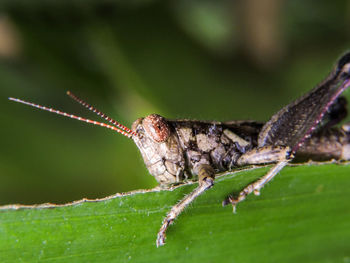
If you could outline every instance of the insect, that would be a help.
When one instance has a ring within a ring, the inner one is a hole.
[[[71,118],[76,119],[111,129],[133,140],[140,151],[149,173],[155,177],[159,184],[164,186],[182,182],[187,179],[198,179],[198,187],[170,209],[157,235],[156,246],[165,245],[166,233],[168,228],[185,208],[196,198],[214,185],[215,174],[220,171],[225,171],[251,164],[275,163],[268,173],[246,187],[238,194],[229,196],[223,201],[223,205],[232,204],[234,211],[237,204],[242,201],[251,193],[258,195],[261,188],[271,180],[289,162],[296,158],[302,159],[323,160],[335,159],[342,160],[350,160],[350,123],[337,128],[332,127],[346,117],[347,111],[347,103],[345,98],[340,96],[345,89],[350,86],[350,52],[341,57],[333,70],[324,81],[309,92],[281,109],[266,123],[254,121],[231,121],[227,122],[180,120],[169,120],[157,114],[152,114],[136,120],[130,129],[111,118],[68,91],[68,95],[79,103],[108,121],[110,124],[98,122],[14,98],[8,99]]]

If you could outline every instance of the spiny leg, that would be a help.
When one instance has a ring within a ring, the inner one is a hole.
[[[224,206],[230,203],[232,204],[233,208],[233,212],[236,213],[236,206],[239,202],[243,201],[246,197],[248,195],[253,192],[254,192],[255,196],[260,194],[260,189],[266,184],[275,176],[276,176],[281,169],[288,164],[288,160],[284,160],[286,161],[281,161],[279,162],[270,169],[269,172],[258,180],[251,184],[247,186],[239,193],[237,197],[231,196],[230,196],[222,202],[223,206]]]
[[[199,186],[191,193],[184,197],[179,203],[172,207],[172,208],[168,213],[166,217],[163,221],[162,225],[158,233],[156,243],[157,247],[161,246],[165,244],[166,232],[168,228],[185,208],[196,198],[214,185],[214,178],[215,174],[213,168],[207,164],[199,165],[195,171],[198,175],[199,182]]]
[[[246,196],[253,192],[256,196],[260,194],[260,189],[266,184],[275,176],[276,176],[281,169],[288,164],[288,163],[292,158],[289,147],[282,147],[266,146],[264,147],[258,148],[244,154],[237,162],[242,165],[267,162],[273,160],[273,158],[279,159],[278,163],[271,168],[268,173],[255,182],[247,186],[239,193],[237,197],[230,196],[222,202],[224,206],[230,203],[232,204],[234,214],[236,211],[236,204],[244,200]],[[340,147],[342,150],[340,156],[337,156],[338,159],[346,160],[350,160],[350,123],[347,123],[342,126],[341,130],[343,131],[340,136],[337,132],[337,136],[332,136],[331,137],[332,133],[328,136],[322,138],[323,141],[331,140],[333,138],[341,138],[342,143],[338,142],[330,143],[336,147]],[[301,151],[311,148],[308,143],[312,144],[310,139],[301,149]],[[318,148],[315,148],[321,156],[322,150]],[[334,133],[340,130],[332,130]],[[313,136],[317,137],[317,134]]]
[[[346,160],[350,160],[350,122],[343,125],[342,126],[342,130],[346,133],[348,141],[347,139],[348,144],[342,146],[342,154],[341,159]]]
[[[320,84],[308,93],[283,108],[271,117],[271,119],[264,125],[259,133],[258,140],[258,148],[250,152],[243,155],[237,163],[241,165],[255,162],[259,163],[265,160],[277,163],[268,173],[257,181],[247,186],[244,190],[240,192],[237,198],[229,197],[222,204],[232,203],[234,210],[237,203],[245,199],[246,196],[253,191],[258,195],[260,189],[276,175],[288,162],[311,135],[320,123],[322,121],[331,126],[346,116],[346,99],[338,99],[342,92],[350,86],[350,53],[346,53],[339,61],[334,71]],[[283,153],[278,153],[278,146],[286,146],[292,150],[285,151],[285,156],[283,159]],[[269,147],[277,151],[277,155],[273,152],[269,153]],[[342,128],[346,130],[348,126]]]
[[[319,129],[326,129],[336,125],[346,118],[348,113],[347,108],[347,100],[345,97],[341,96],[342,97],[338,97],[335,101],[329,108],[323,117],[323,118],[318,128]]]
[[[241,166],[252,164],[257,164],[270,163],[277,162],[277,164],[271,168],[269,172],[258,180],[252,183],[247,186],[239,193],[237,197],[232,196],[232,195],[225,199],[222,204],[224,206],[230,203],[232,204],[234,214],[236,211],[236,204],[244,200],[246,196],[253,192],[256,196],[260,194],[260,189],[267,183],[275,176],[276,176],[281,169],[287,164],[289,159],[291,158],[290,149],[289,147],[275,146],[263,146],[265,147],[256,148],[249,151],[244,154],[237,160],[237,164]]]
[[[262,146],[264,147],[255,148],[245,153],[237,160],[237,164],[238,166],[242,166],[254,164],[260,164],[275,163],[279,161],[283,161],[290,158],[291,154],[291,150],[290,147],[280,146]]]
[[[332,127],[327,129],[323,129],[318,131],[311,136],[298,150],[295,155],[295,160],[298,162],[304,162],[310,160],[316,161],[339,160],[350,160],[350,123],[346,124],[342,125],[342,127]]]

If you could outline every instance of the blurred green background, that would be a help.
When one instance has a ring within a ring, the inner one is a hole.
[[[1,0],[0,5],[0,112],[1,119],[0,142],[0,204],[17,203],[29,204],[47,202],[61,203],[84,198],[98,198],[120,192],[156,186],[156,182],[148,173],[133,141],[111,131],[7,101],[8,96],[16,97],[96,120],[101,119],[71,100],[64,92],[70,90],[115,119],[128,126],[139,117],[155,113],[171,118],[184,118],[213,120],[250,119],[265,121],[278,109],[310,89],[324,78],[332,68],[338,57],[350,47],[350,1],[266,0],[196,1],[192,0],[164,1],[151,0],[115,1],[38,1]]]

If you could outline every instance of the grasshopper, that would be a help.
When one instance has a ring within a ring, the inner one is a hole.
[[[347,103],[345,98],[340,96],[345,89],[350,86],[350,52],[340,58],[333,70],[324,81],[306,94],[281,109],[266,123],[254,121],[231,121],[225,122],[186,120],[170,120],[156,114],[152,114],[136,120],[130,129],[111,118],[68,91],[68,95],[79,103],[108,121],[110,124],[98,122],[14,98],[8,99],[64,116],[111,129],[133,140],[140,151],[149,173],[154,176],[161,186],[167,186],[189,180],[198,179],[198,187],[172,207],[163,221],[156,240],[156,245],[161,246],[165,244],[166,232],[168,228],[186,207],[198,197],[213,186],[216,173],[248,165],[272,163],[274,164],[267,174],[247,186],[237,195],[232,194],[223,201],[223,205],[232,204],[235,213],[236,205],[243,200],[251,193],[259,195],[260,189],[279,173],[281,169],[294,159],[325,160],[335,159],[340,160],[350,160],[350,123],[346,124],[341,127],[332,127],[344,119],[347,113]]]

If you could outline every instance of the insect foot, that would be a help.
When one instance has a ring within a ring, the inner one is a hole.
[[[272,167],[268,173],[255,182],[247,186],[240,192],[236,198],[232,196],[230,196],[223,201],[222,204],[224,206],[229,205],[227,204],[231,203],[233,208],[233,213],[236,213],[236,208],[237,204],[245,199],[247,195],[248,195],[253,192],[256,193],[254,194],[259,193],[258,196],[260,193],[260,189],[271,180],[274,176],[278,174],[278,173],[283,167],[287,165],[288,161],[289,160],[284,160],[286,161],[281,161]]]

